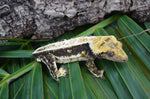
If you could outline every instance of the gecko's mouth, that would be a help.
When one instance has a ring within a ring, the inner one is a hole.
[[[123,58],[103,58],[105,59],[116,62],[121,62],[122,63],[128,61],[128,56],[127,56]]]
[[[105,59],[116,62],[124,62],[128,61],[128,57],[125,53],[122,55],[123,54],[119,55],[113,55],[112,53],[108,52],[107,53],[103,53],[103,56],[101,53],[98,57],[98,58]]]
[[[115,60],[112,61],[120,62],[124,62],[128,61],[128,56],[125,58],[117,60],[119,59]]]
[[[124,62],[128,61],[128,57],[127,59],[121,61]]]

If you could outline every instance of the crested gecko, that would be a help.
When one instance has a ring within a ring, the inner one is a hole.
[[[56,63],[67,63],[77,61],[86,61],[86,65],[89,71],[96,77],[103,77],[104,69],[100,70],[98,70],[94,63],[94,59],[97,58],[101,59],[105,59],[118,62],[126,62],[128,59],[128,57],[122,48],[122,43],[119,41],[113,36],[88,36],[86,37],[82,37],[74,38],[67,40],[61,41],[54,43],[49,44],[44,46],[37,49],[32,53],[36,58],[37,61],[39,62],[43,62],[47,66],[52,77],[57,81],[59,81],[59,77],[68,75],[67,74],[67,69],[64,69],[64,67],[60,67],[58,71],[58,69]]]

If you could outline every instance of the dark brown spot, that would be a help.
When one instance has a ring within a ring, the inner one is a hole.
[[[95,65],[92,63],[90,63],[88,67],[91,71],[91,69],[94,70],[95,69]]]
[[[56,68],[53,66],[50,67],[51,72],[54,72]]]
[[[118,47],[118,43],[114,43],[115,48],[117,45]]]
[[[92,73],[98,74],[98,70],[96,69],[92,71],[94,72]]]
[[[100,46],[102,46],[106,43],[104,41],[103,44],[102,42]]]
[[[115,49],[117,47],[118,43],[116,43],[110,42],[108,46],[113,49]]]
[[[110,39],[111,38],[108,38],[104,41],[108,42]]]
[[[101,71],[99,70],[98,69],[97,75],[100,76],[101,75]]]
[[[91,60],[88,60],[86,63],[86,64],[88,68],[92,68],[92,64]]]

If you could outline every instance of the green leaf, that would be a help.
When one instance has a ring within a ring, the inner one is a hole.
[[[114,15],[111,17],[107,19],[92,27],[78,35],[75,37],[86,36],[93,34],[98,28],[100,28],[104,27],[112,23],[117,20],[117,19],[120,15],[121,14],[118,14]]]
[[[25,39],[18,39],[12,38],[9,38],[5,39],[0,39],[2,41],[10,41],[23,42],[27,42],[25,41],[32,42],[40,42],[49,41],[50,39],[37,40],[33,40],[29,39],[31,40]]]
[[[134,50],[134,52],[133,53],[137,55],[144,63],[149,70],[150,70],[149,60],[150,62],[150,60],[148,52],[149,54],[149,46],[148,42],[150,42],[150,39],[148,39],[149,36],[145,33],[143,34],[141,35],[143,36],[137,37],[125,38],[129,41],[127,43],[131,45],[127,45],[131,47],[129,48],[133,50],[130,51]],[[119,18],[117,22],[118,22],[119,27],[122,33],[126,36],[132,35],[131,34],[131,33],[136,34],[134,33],[139,33],[139,31],[141,32],[142,31],[140,27],[140,30],[139,30],[139,26],[138,26],[132,21],[125,16],[124,16],[123,16]],[[133,26],[135,28],[129,28]],[[129,27],[128,25],[130,24],[131,26]],[[137,28],[137,32],[136,30]],[[124,18],[125,17],[125,20]],[[144,43],[145,42],[147,43]]]
[[[99,99],[110,98],[117,98],[114,92],[112,87],[108,85],[109,83],[107,79],[106,81],[101,79],[102,78],[96,78],[92,75],[90,75],[92,74],[85,69],[87,68],[83,68],[82,71],[84,80],[86,84],[86,89],[88,89],[88,92],[87,90],[89,97],[90,95],[91,99],[96,98],[94,99],[101,98]]]
[[[16,78],[15,79],[11,79],[7,82],[11,82],[9,85],[10,90],[9,91],[9,95],[10,93],[9,98],[15,98],[18,93],[19,92],[22,85],[22,79],[18,79],[17,81],[13,82]],[[20,69],[20,67],[18,63],[18,60],[13,60],[9,61],[11,63],[7,66],[10,66],[7,68],[7,72],[10,72],[8,73],[12,74]],[[18,77],[19,77],[19,76],[18,75]]]
[[[83,99],[87,99],[87,95],[85,89],[84,83],[82,78],[81,75],[80,69],[78,63],[77,62],[73,62],[73,63],[68,64],[69,69],[70,67],[69,73],[69,77],[71,90],[72,98],[75,99],[79,99],[79,98]]]
[[[0,87],[3,86],[4,83],[9,82],[10,82],[15,79],[19,77],[25,73],[31,70],[36,64],[37,63],[33,62],[24,67],[20,69],[12,74],[8,76],[4,79],[0,81]]]
[[[43,84],[42,71],[41,66],[42,65],[38,64],[33,68],[32,72],[31,87],[31,93],[30,98],[33,99],[42,99],[43,97]]]
[[[0,94],[0,99],[8,99],[9,98],[9,94],[8,83],[6,83],[1,87]]]
[[[48,76],[50,77],[46,77],[45,75],[45,84],[47,87],[47,93],[50,98],[55,99],[59,99],[58,96],[59,92],[58,94],[58,84],[49,74]]]
[[[33,51],[27,50],[17,50],[13,51],[0,51],[0,58],[29,58],[33,57],[32,54]]]
[[[147,29],[150,29],[150,22],[145,22],[144,24]],[[150,31],[147,32],[150,34]]]
[[[0,46],[2,47],[3,46],[13,46],[18,45],[22,45],[24,43],[18,42],[0,42]]]
[[[129,30],[127,31],[131,31],[127,34],[125,36],[129,34],[130,33],[135,34],[137,34],[144,31],[141,27],[130,18],[129,17],[124,15],[125,16],[121,16],[118,21],[120,22],[120,21],[123,23],[124,27],[125,27]],[[144,33],[138,36],[135,36],[137,40],[141,43],[146,50],[150,53],[150,47],[149,40],[150,42],[149,35],[146,33]]]
[[[0,68],[0,78],[2,78],[8,75],[10,74],[8,73],[4,70]]]
[[[71,94],[72,90],[71,92],[71,87],[69,79],[69,77],[61,77],[60,79],[59,92],[59,99],[72,99],[72,92]],[[63,65],[65,69],[67,69],[69,64],[65,64]]]

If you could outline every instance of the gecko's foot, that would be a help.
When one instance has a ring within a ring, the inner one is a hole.
[[[101,70],[95,70],[94,73],[95,77],[98,77],[96,78],[100,77],[101,79],[105,79],[105,76],[104,78],[103,74],[106,69],[106,67],[105,67]]]
[[[70,75],[67,73],[69,70],[69,68],[67,68],[65,69],[63,65],[62,67],[60,67],[56,74],[57,74],[57,77],[62,77],[60,76],[66,77]]]

